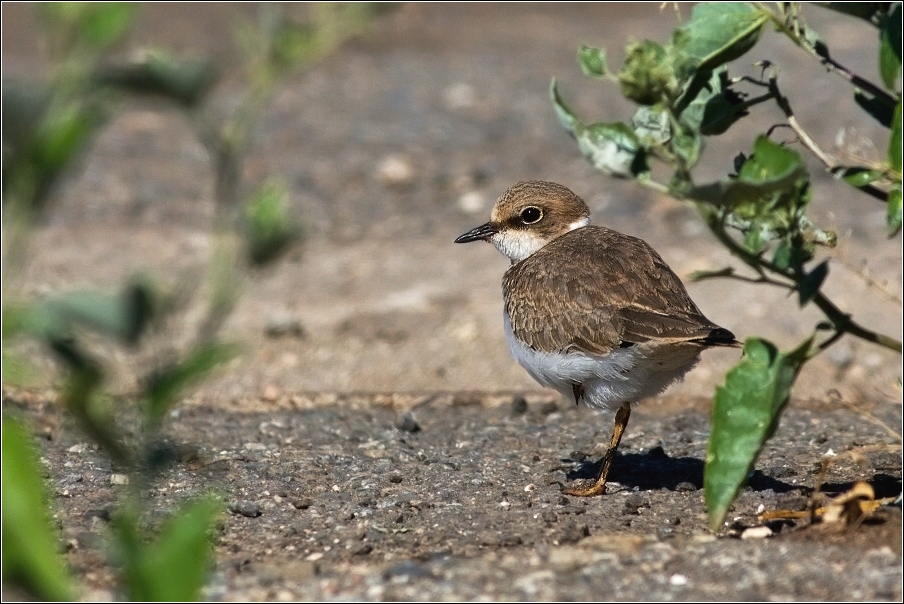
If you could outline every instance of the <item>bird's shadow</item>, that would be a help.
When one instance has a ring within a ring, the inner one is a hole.
[[[644,453],[617,453],[608,478],[609,482],[615,482],[632,489],[636,487],[640,490],[685,490],[690,483],[697,489],[703,488],[704,461],[694,457],[671,457],[660,447],[656,447]],[[800,489],[800,485],[792,485],[754,470],[747,483],[755,491],[772,490],[777,493],[782,493]],[[570,480],[597,478],[600,467],[599,462],[585,461],[566,473],[566,477]]]

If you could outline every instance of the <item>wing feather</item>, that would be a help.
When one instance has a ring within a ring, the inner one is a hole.
[[[506,310],[511,318],[514,334],[532,348],[546,352],[576,350],[594,354],[604,354],[620,346],[651,341],[675,342],[698,341],[703,344],[733,343],[733,335],[705,318],[690,298],[680,280],[655,251],[642,240],[600,226],[588,226],[570,232],[557,238],[526,259],[511,266],[503,278]]]

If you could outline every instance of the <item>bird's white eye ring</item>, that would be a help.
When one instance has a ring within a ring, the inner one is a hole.
[[[520,211],[520,216],[523,223],[528,225],[533,224],[542,219],[543,213],[540,208],[533,206],[528,206]]]

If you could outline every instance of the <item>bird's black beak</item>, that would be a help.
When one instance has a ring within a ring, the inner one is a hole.
[[[464,243],[479,240],[486,240],[499,231],[493,224],[489,222],[485,224],[475,228],[460,236],[453,242],[458,243]]]

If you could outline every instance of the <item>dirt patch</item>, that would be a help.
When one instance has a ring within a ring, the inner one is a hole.
[[[708,531],[701,487],[709,427],[703,401],[668,400],[671,413],[636,413],[616,460],[607,495],[586,500],[561,495],[561,486],[592,475],[612,420],[607,414],[566,406],[549,397],[475,395],[421,395],[415,404],[396,408],[388,396],[335,397],[331,405],[306,404],[301,396],[296,408],[240,413],[200,405],[181,407],[171,424],[166,444],[179,461],[146,493],[150,505],[163,514],[187,497],[211,491],[222,496],[223,513],[216,541],[217,568],[207,596],[216,599],[325,599],[334,597],[376,599],[598,599],[603,592],[611,599],[765,599],[894,600],[900,597],[901,509],[884,507],[876,517],[855,529],[773,522],[769,539],[738,539],[764,509],[801,509],[808,501],[822,454],[890,440],[885,430],[846,410],[816,410],[792,404],[718,536]],[[102,564],[105,529],[117,495],[110,464],[61,417],[52,404],[7,393],[4,406],[16,409],[42,428],[42,448],[69,561],[96,597],[108,593],[112,577]],[[834,496],[859,479],[871,482],[880,498],[901,492],[900,453],[876,453],[863,466],[843,462],[832,467],[823,491]],[[900,410],[884,407],[880,416],[891,425],[901,424]]]

